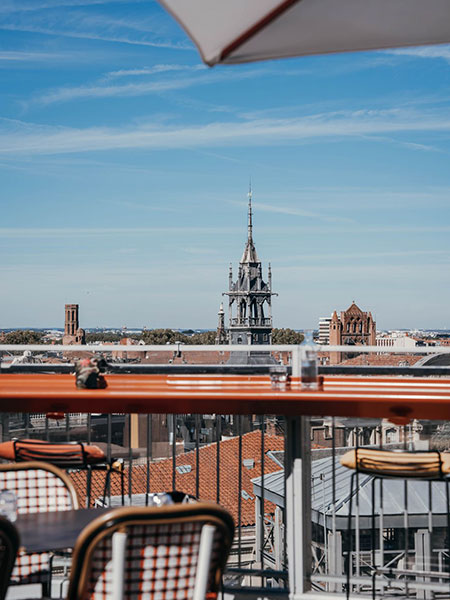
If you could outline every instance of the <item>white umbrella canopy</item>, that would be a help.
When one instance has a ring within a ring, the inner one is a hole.
[[[450,42],[450,0],[217,0],[159,0],[162,5],[176,18],[197,46],[205,63],[211,66],[218,63],[239,63],[303,55],[444,43]]]

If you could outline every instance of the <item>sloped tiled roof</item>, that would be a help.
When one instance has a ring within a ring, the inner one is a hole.
[[[234,437],[220,442],[219,475],[219,503],[229,511],[238,525],[238,506],[239,492],[238,485],[239,451],[239,437]],[[250,469],[242,465],[242,490],[247,491],[248,497],[241,497],[241,525],[246,526],[255,524],[255,512],[252,479],[261,475],[261,431],[259,430],[242,435],[242,459],[254,459]],[[216,501],[217,465],[217,443],[199,448],[199,499]],[[176,466],[191,465],[191,471],[181,474],[176,470],[176,490],[196,496],[196,450],[176,456]],[[172,458],[150,464],[150,492],[172,491]],[[132,494],[146,493],[147,465],[138,465],[132,467]],[[80,505],[84,506],[86,499],[86,471],[71,473],[80,501]],[[284,437],[265,433],[264,438],[264,452],[284,450]],[[91,500],[102,497],[105,472],[93,471]],[[264,470],[266,474],[279,470],[279,466],[266,454],[264,462]],[[112,474],[111,495],[120,495],[120,479],[118,475]],[[129,492],[128,484],[129,472],[125,468],[125,495]],[[271,504],[266,502],[265,512],[270,512]]]

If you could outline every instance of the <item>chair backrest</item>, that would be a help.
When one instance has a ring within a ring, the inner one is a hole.
[[[441,479],[450,475],[450,453],[434,451],[419,452],[393,451],[361,447],[347,452],[341,457],[340,462],[345,467],[376,476],[427,479]]]
[[[0,600],[4,600],[15,561],[19,548],[19,536],[16,528],[11,522],[0,516]]]
[[[129,599],[178,600],[205,599],[205,592],[216,592],[231,547],[234,531],[234,525],[231,515],[217,505],[198,502],[193,504],[177,504],[160,507],[130,507],[116,509],[96,519],[80,534],[74,549],[67,600],[94,600]]]
[[[72,482],[66,473],[53,465],[41,462],[25,462],[21,463],[0,464],[0,489],[8,489],[15,493],[17,500],[17,507],[18,513],[24,514],[40,512],[47,512],[76,509],[79,507],[77,495]]]
[[[87,452],[86,452],[84,443],[78,442],[54,443],[43,440],[37,440],[19,439],[13,441],[14,455],[15,462],[28,461],[44,461],[53,464],[62,468],[79,467],[86,467],[89,461]],[[104,459],[103,452],[101,458]]]

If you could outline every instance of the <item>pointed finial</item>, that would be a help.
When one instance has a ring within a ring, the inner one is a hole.
[[[252,240],[252,194],[251,177],[249,182],[248,203],[248,240]]]
[[[219,311],[219,315],[221,314],[225,314],[224,313],[223,301],[220,305]]]

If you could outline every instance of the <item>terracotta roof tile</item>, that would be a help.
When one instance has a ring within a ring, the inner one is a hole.
[[[238,522],[238,496],[239,436],[221,441],[219,448],[219,503],[231,512],[236,523]],[[251,480],[261,475],[261,432],[258,430],[242,435],[242,459],[254,459],[253,468],[242,467],[242,488],[251,496],[250,500],[241,497],[241,525],[246,526],[255,524],[255,502]],[[199,448],[199,499],[216,501],[217,466],[217,443]],[[176,456],[176,466],[191,465],[191,472],[181,474],[176,470],[175,489],[196,496],[196,450]],[[172,458],[150,464],[150,491],[154,493],[173,490],[172,479]],[[147,465],[132,466],[132,494],[146,493]],[[71,474],[80,499],[80,505],[86,505],[86,472],[80,471]],[[284,437],[266,433],[264,437],[264,454],[271,450],[284,450]],[[92,500],[102,497],[105,473],[95,470],[92,475]],[[281,469],[270,457],[265,455],[264,466],[265,475]],[[120,495],[120,477],[112,474],[111,495]],[[129,470],[125,468],[125,495],[129,494]],[[273,512],[273,505],[266,501],[265,512]]]

